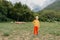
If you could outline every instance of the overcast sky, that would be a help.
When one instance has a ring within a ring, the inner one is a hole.
[[[7,0],[10,1],[13,3],[20,2],[23,4],[25,4],[32,10],[36,8],[36,10],[38,6],[39,7],[42,9],[49,5],[50,4],[51,4],[56,0]]]

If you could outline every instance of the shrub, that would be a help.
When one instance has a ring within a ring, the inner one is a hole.
[[[4,36],[8,36],[11,35],[7,32],[4,32],[3,35]]]

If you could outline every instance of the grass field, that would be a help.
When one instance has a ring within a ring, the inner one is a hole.
[[[39,40],[60,40],[60,22],[55,22],[51,23],[47,22],[43,22],[39,23],[42,25],[40,25],[39,34],[37,37],[34,37],[33,32],[33,26],[31,22],[28,22],[24,24],[20,24],[10,23],[0,23],[0,40],[36,40],[34,39]]]

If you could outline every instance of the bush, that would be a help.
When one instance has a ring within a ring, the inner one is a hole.
[[[11,35],[7,32],[4,32],[3,35],[4,36],[8,36]]]
[[[0,16],[0,22],[5,22],[12,21],[12,19],[10,19],[4,16]]]

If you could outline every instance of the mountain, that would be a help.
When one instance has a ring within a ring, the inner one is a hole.
[[[37,5],[36,4],[33,8],[33,11],[36,12],[41,10],[41,7]]]
[[[60,10],[60,0],[55,0],[57,1],[52,4],[46,7],[45,9],[52,10]]]

